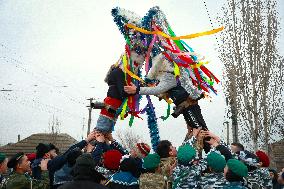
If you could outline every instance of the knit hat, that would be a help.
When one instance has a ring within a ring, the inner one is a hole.
[[[20,152],[16,154],[10,158],[7,164],[7,167],[10,168],[15,168],[15,167],[20,159],[24,156],[24,153],[22,152]]]
[[[186,145],[180,146],[177,153],[177,157],[178,161],[184,164],[188,164],[189,163],[194,159],[196,155],[196,151],[191,145],[187,144]]]
[[[256,150],[256,155],[259,159],[260,162],[262,162],[262,167],[269,167],[270,163],[269,157],[268,156],[265,152],[258,150],[257,152]]]
[[[130,172],[134,177],[138,178],[140,174],[139,167],[137,160],[134,159],[136,158],[128,157],[130,158],[125,158],[120,164],[120,170],[126,172]]]
[[[145,143],[137,143],[134,148],[135,148],[136,152],[137,152],[137,156],[141,158],[143,158],[149,154],[151,149],[149,145]]]
[[[6,159],[6,155],[5,154],[0,152],[0,164]]]
[[[143,160],[143,167],[146,169],[154,169],[158,167],[160,163],[160,156],[157,154],[148,154]]]
[[[246,165],[242,162],[238,160],[234,159],[230,159],[229,161],[228,159],[227,165],[230,170],[237,175],[241,177],[246,177],[248,174],[248,169]]]
[[[226,161],[224,157],[221,155],[215,152],[210,152],[212,153],[208,154],[207,159],[208,166],[212,168],[214,170],[212,171],[218,172],[222,172],[224,169],[226,165]]]
[[[29,161],[32,161],[36,159],[36,153],[30,153],[25,155],[27,156],[27,157]]]
[[[122,154],[117,150],[109,150],[103,154],[103,163],[105,168],[112,170],[117,170],[119,169],[120,161],[122,158]]]

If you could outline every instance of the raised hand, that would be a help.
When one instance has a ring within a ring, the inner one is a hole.
[[[130,85],[126,86],[124,86],[124,91],[129,94],[135,94],[137,90],[137,88],[131,81]]]

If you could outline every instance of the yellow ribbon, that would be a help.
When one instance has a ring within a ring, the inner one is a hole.
[[[131,24],[126,24],[127,27],[130,28],[134,29],[142,33],[150,35],[151,33],[152,35],[154,34],[162,36],[169,39],[175,40],[186,39],[190,39],[198,37],[203,36],[214,34],[218,32],[223,30],[224,28],[223,26],[212,30],[197,33],[181,36],[176,36],[172,37],[168,35],[163,32],[159,31],[149,31],[142,28],[136,27],[135,25]]]
[[[180,76],[180,70],[178,66],[175,62],[173,62],[174,64],[174,73],[175,77]]]
[[[191,64],[191,68],[200,68],[202,65],[207,64],[210,62],[208,61],[204,62],[200,62],[196,64],[192,65]]]
[[[123,120],[124,120],[124,118],[126,113],[127,103],[128,105],[127,101],[128,103],[128,99],[126,99],[123,105],[122,110],[120,115],[120,119]]]

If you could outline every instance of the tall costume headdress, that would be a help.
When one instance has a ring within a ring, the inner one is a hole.
[[[126,10],[122,8],[117,7],[112,10],[112,15],[116,24],[123,35],[126,41],[125,49],[125,53],[120,59],[119,63],[123,68],[125,73],[125,77],[128,85],[130,82],[137,83],[137,81],[144,82],[141,78],[141,72],[139,69],[136,75],[134,72],[133,67],[138,65],[131,61],[130,51],[135,51],[139,55],[144,55],[144,57],[147,52],[148,48],[149,35],[144,34],[134,29],[127,26],[129,24],[134,25],[138,27],[143,27],[143,19],[133,12]],[[129,96],[123,103],[120,110],[120,115],[121,119],[127,116],[128,112],[132,113],[131,114],[129,125],[132,125],[134,117],[141,113],[146,112],[148,117],[148,126],[153,150],[155,150],[158,143],[160,139],[156,116],[153,105],[149,96],[147,96],[148,104],[143,110],[139,110],[139,101],[141,98],[139,94],[134,96]],[[143,65],[140,64],[139,67]]]

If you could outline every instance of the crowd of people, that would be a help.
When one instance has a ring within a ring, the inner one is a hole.
[[[170,141],[166,140],[160,141],[155,152],[147,143],[136,143],[129,152],[113,138],[111,133],[106,134],[96,131],[91,132],[86,139],[72,146],[65,152],[59,155],[58,149],[52,144],[39,143],[35,150],[35,153],[27,154],[20,152],[16,154],[8,159],[3,153],[0,153],[0,178],[1,188],[6,189],[43,189],[47,188],[56,189],[105,189],[166,189],[215,188],[249,188],[253,189],[264,188],[269,188],[273,189],[284,188],[284,170],[278,174],[276,170],[269,169],[270,161],[268,155],[263,151],[258,151],[254,153],[245,150],[242,144],[238,143],[233,143],[229,146],[225,143],[216,135],[209,131],[205,131],[200,128],[194,128],[187,134],[183,143],[177,150]],[[210,144],[210,150],[206,155],[203,150],[204,143]]]

